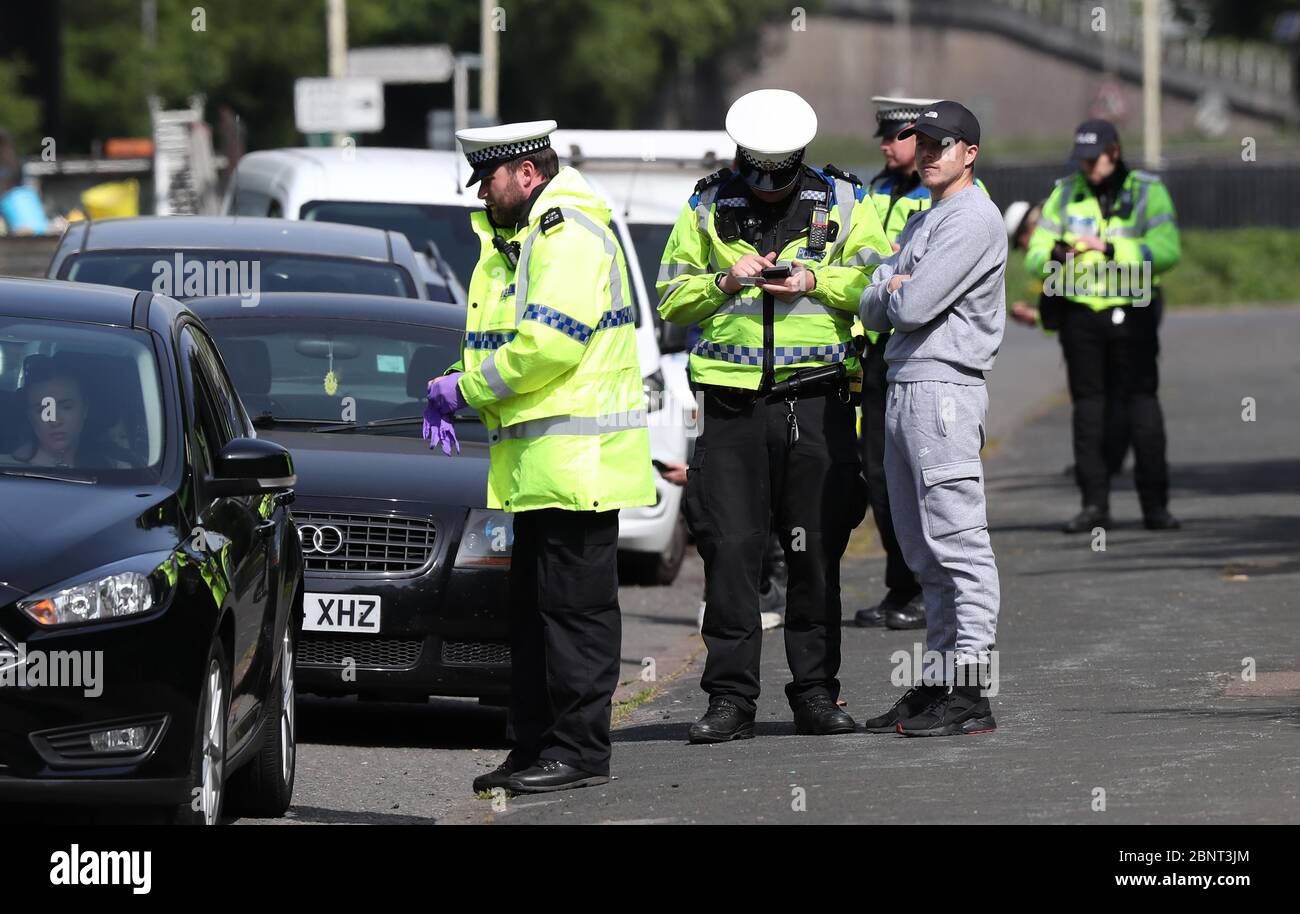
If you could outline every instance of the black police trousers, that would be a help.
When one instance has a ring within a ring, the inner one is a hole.
[[[875,343],[869,345],[863,364],[864,372],[860,444],[869,502],[881,543],[886,553],[886,567],[885,582],[890,600],[904,605],[921,592],[921,587],[906,563],[894,531],[888,496],[884,464],[885,438],[885,417],[887,398],[887,366],[883,354],[890,336],[882,334]]]
[[[702,432],[691,458],[685,495],[688,523],[706,568],[704,631],[707,656],[701,686],[712,697],[726,696],[747,712],[754,712],[759,694],[761,637],[759,595],[769,531],[774,527],[784,549],[788,568],[784,638],[791,679],[785,690],[792,707],[820,692],[835,700],[839,693],[841,621],[839,563],[852,529],[862,520],[866,509],[865,487],[856,446],[853,408],[833,395],[806,398],[795,403],[800,437],[792,446],[788,439],[788,404],[755,399],[750,391],[704,388]]]
[[[1082,304],[1065,300],[1061,311],[1060,340],[1067,365],[1068,383],[1073,406],[1073,444],[1076,478],[1083,505],[1109,509],[1110,475],[1117,469],[1130,442],[1134,452],[1134,481],[1144,515],[1168,505],[1168,475],[1164,421],[1158,398],[1158,327],[1161,309],[1158,297],[1146,307],[1127,306],[1096,311]],[[1122,312],[1123,320],[1115,323],[1116,311]]]
[[[612,697],[617,686],[620,667],[621,627],[617,572],[618,511],[597,512],[544,509],[516,513],[510,577],[510,614],[512,657],[511,688],[507,734],[513,744],[512,761],[525,766],[541,758],[559,761],[596,775],[609,775]]]

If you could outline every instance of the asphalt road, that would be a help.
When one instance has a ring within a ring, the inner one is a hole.
[[[454,808],[443,821],[514,823],[1014,822],[1141,823],[1300,822],[1300,555],[1300,402],[1300,310],[1170,314],[1163,334],[1162,387],[1172,461],[1173,509],[1186,523],[1179,533],[1144,531],[1129,477],[1119,480],[1104,552],[1088,537],[1066,537],[1057,528],[1078,506],[1072,483],[1061,471],[1070,461],[1069,413],[1049,347],[1015,328],[994,370],[993,413],[1008,419],[1012,403],[1031,421],[1003,425],[986,457],[990,525],[1001,572],[1000,695],[992,701],[1001,728],[987,736],[934,740],[866,735],[796,737],[779,690],[786,677],[779,631],[766,636],[757,740],[713,746],[687,746],[684,731],[705,707],[695,668],[632,713],[616,733],[613,782],[607,786],[497,803],[471,800]],[[854,629],[844,629],[843,696],[859,721],[889,706],[901,691],[890,683],[895,651],[911,652],[921,633]],[[880,558],[853,554],[844,563],[845,616],[879,590]]]

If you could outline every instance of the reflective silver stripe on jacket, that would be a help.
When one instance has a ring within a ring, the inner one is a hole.
[[[611,310],[616,312],[624,308],[624,294],[618,260],[618,244],[611,235],[612,229],[608,231],[578,209],[570,207],[559,207],[561,214],[595,235],[602,240],[606,254],[611,258],[610,274]],[[521,322],[527,303],[528,279],[528,268],[532,247],[541,230],[540,225],[530,233],[522,244],[516,272],[516,323]]]
[[[647,427],[647,418],[644,409],[635,409],[625,412],[591,417],[566,415],[555,416],[521,422],[489,431],[489,445],[507,439],[531,439],[549,436],[593,436]]]
[[[855,266],[868,266],[881,263],[887,255],[883,255],[874,249],[869,247],[864,247],[845,261],[846,265]]]
[[[850,233],[852,214],[856,203],[855,184],[836,177],[835,182],[837,204],[840,214],[840,227],[838,236],[830,249],[826,259],[827,263],[834,263],[846,242]]]
[[[489,388],[498,399],[504,399],[514,396],[514,392],[503,380],[495,363],[496,352],[492,352],[483,363],[479,366],[485,381]]]
[[[849,321],[853,315],[846,311],[840,311],[810,296],[801,296],[789,304],[774,298],[774,317],[839,314]],[[763,297],[736,297],[730,298],[719,307],[712,317],[725,314],[763,316]]]
[[[656,283],[668,282],[681,276],[700,275],[710,272],[706,268],[683,262],[661,263]]]

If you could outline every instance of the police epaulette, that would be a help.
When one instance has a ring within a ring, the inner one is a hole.
[[[821,170],[830,176],[844,180],[858,186],[863,186],[864,182],[855,174],[843,171],[833,164],[828,164]]]
[[[558,206],[551,208],[544,213],[540,221],[540,227],[543,232],[548,232],[556,226],[561,224],[564,220],[563,214]]]
[[[729,168],[724,167],[701,179],[696,183],[694,193],[699,194],[708,187],[724,180],[732,174]]]

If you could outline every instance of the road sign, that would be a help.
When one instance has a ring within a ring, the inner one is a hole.
[[[384,109],[382,83],[378,78],[350,77],[339,78],[300,78],[295,81],[295,121],[297,129],[304,133],[343,132],[378,132],[384,128]]]
[[[453,73],[454,57],[449,45],[375,47],[352,49],[348,51],[348,75],[355,77],[361,76],[376,78],[385,83],[437,83],[449,81]]]

